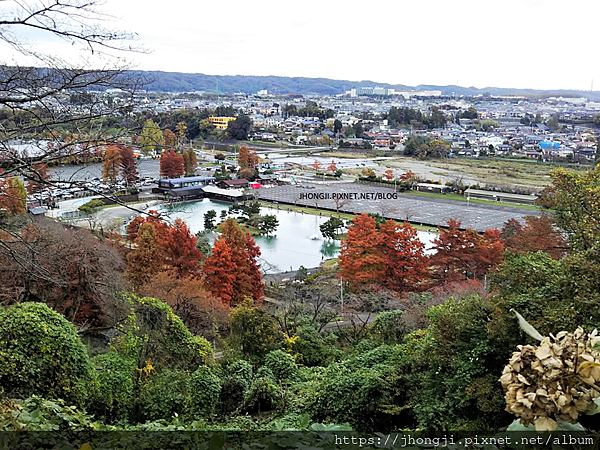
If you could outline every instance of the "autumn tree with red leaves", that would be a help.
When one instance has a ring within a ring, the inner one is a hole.
[[[383,173],[383,177],[389,181],[394,179],[394,174],[392,169],[388,169]]]
[[[38,192],[42,190],[47,186],[47,182],[52,176],[49,172],[48,166],[45,164],[38,164],[33,166],[33,173],[28,177],[27,182],[27,193],[31,195]]]
[[[347,238],[342,242],[340,252],[340,260],[341,276],[353,286],[359,287],[378,282],[382,279],[385,273],[385,260],[384,256],[381,252],[381,239],[382,235],[377,232],[374,218],[366,214],[356,215],[353,221],[353,225],[348,228]]]
[[[564,256],[567,248],[567,244],[561,233],[555,229],[550,218],[546,214],[539,217],[533,216],[525,217],[526,223],[525,227],[514,219],[511,219],[504,224],[500,235],[505,241],[506,248],[515,253],[522,253],[542,251],[551,255],[552,258],[557,260]]]
[[[386,287],[396,291],[420,290],[426,287],[425,281],[429,279],[429,262],[424,252],[425,245],[420,241],[416,228],[407,223],[400,224],[390,220],[380,226],[381,244],[382,251],[385,261],[385,272],[383,283]]]
[[[504,245],[498,230],[487,230],[482,237],[473,229],[460,230],[461,222],[453,219],[448,222],[448,229],[438,227],[440,234],[433,242],[433,248],[435,252],[431,257],[431,263],[434,269],[435,277],[438,282],[444,283],[461,281],[471,278],[480,278],[492,268],[501,262],[504,249]]]
[[[183,156],[176,154],[173,149],[163,152],[160,159],[160,176],[168,178],[177,178],[183,176],[185,172],[184,167],[184,160]]]
[[[327,170],[331,172],[335,172],[337,171],[337,167],[333,159],[332,160],[331,164],[327,167]]]
[[[210,256],[205,262],[203,270],[205,285],[215,297],[219,298],[223,303],[229,305],[233,297],[233,286],[236,280],[236,273],[237,267],[232,260],[232,251],[225,240],[218,238],[215,242]]]
[[[133,149],[130,147],[121,145],[118,146],[120,158],[119,162],[121,175],[125,181],[128,186],[135,185],[138,179],[138,173],[137,166],[135,161]]]
[[[321,167],[321,163],[316,158],[313,163],[311,165],[314,169],[318,171]]]
[[[177,218],[172,226],[168,227],[167,232],[164,237],[160,241],[160,245],[164,252],[165,258],[164,262],[173,269],[178,276],[184,278],[189,276],[200,277],[200,267],[202,260],[202,253],[196,246],[197,240],[191,233],[186,223],[182,219]]]
[[[216,241],[211,256],[205,261],[204,270],[205,280],[207,288],[217,297],[233,306],[240,304],[246,296],[257,302],[261,301],[263,296],[263,285],[259,265],[256,260],[260,255],[260,250],[248,232],[244,233],[234,219],[227,219],[220,227],[221,234]]]
[[[127,228],[127,240],[133,243],[137,238],[139,227],[145,223],[151,223],[155,228],[159,240],[164,240],[168,231],[168,225],[161,217],[160,213],[155,210],[149,210],[147,216],[136,216],[129,224]]]
[[[145,284],[149,282],[151,278],[163,269],[163,255],[154,225],[150,223],[144,223],[140,225],[135,242],[135,247],[133,251],[127,255],[127,264],[126,277],[136,291],[140,289]]]
[[[409,224],[399,224],[393,221],[382,223],[378,230],[375,218],[365,214],[355,216],[353,226],[349,227],[347,237],[342,243],[340,258],[341,276],[355,288],[359,289],[368,286],[384,287],[395,291],[422,290],[424,281],[428,279],[428,259],[424,253],[424,245],[418,238],[417,230]]]

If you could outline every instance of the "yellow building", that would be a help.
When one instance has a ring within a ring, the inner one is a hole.
[[[228,127],[228,123],[236,119],[235,117],[209,117],[210,123],[216,127],[218,129],[225,129]]]

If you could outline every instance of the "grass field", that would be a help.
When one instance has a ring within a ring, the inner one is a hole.
[[[471,176],[484,183],[499,184],[515,184],[533,186],[545,186],[551,183],[550,171],[561,166],[556,164],[542,163],[534,160],[528,161],[473,159],[447,159],[443,160],[430,160],[425,162],[430,166],[452,171],[459,171]],[[573,170],[582,173],[592,167],[582,166],[581,168],[573,167],[567,167],[568,170]]]

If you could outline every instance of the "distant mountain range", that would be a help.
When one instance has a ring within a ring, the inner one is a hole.
[[[343,93],[353,88],[368,87],[381,87],[400,90],[439,90],[445,96],[508,95],[514,95],[531,97],[552,95],[559,96],[582,96],[594,100],[600,100],[600,91],[555,90],[518,89],[489,87],[481,89],[473,87],[424,85],[411,86],[383,83],[367,80],[359,81],[337,80],[322,78],[288,77],[272,76],[230,76],[226,75],[222,76],[173,72],[151,71],[136,71],[135,74],[144,76],[149,82],[143,87],[148,91],[161,92],[193,92],[197,91],[217,93],[238,93],[255,94],[261,90],[267,90],[269,94],[281,95],[292,94],[303,94],[334,95]]]

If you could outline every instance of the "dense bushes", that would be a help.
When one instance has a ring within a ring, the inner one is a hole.
[[[210,417],[213,413],[219,399],[222,386],[221,381],[212,371],[209,367],[204,366],[199,368],[190,376],[190,395],[191,393],[190,410],[192,416]]]
[[[90,366],[85,346],[81,342],[73,325],[62,316],[41,303],[23,303],[7,308],[0,308],[0,386],[7,396],[21,398],[37,395],[48,398],[61,398],[71,403],[80,404],[87,394],[87,390],[91,383]]]

